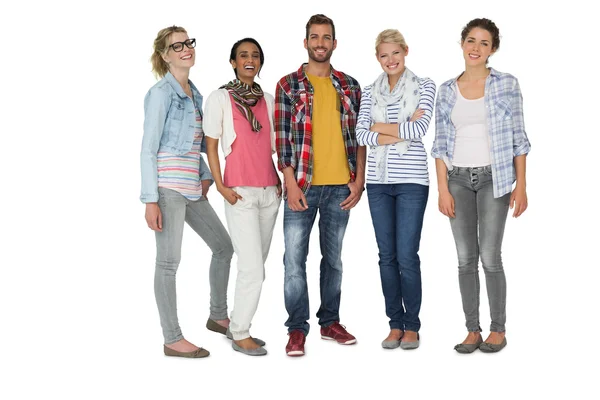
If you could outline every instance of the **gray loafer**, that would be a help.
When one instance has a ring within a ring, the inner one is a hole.
[[[417,341],[409,342],[405,341],[401,341],[400,345],[401,349],[406,350],[418,349],[420,342],[420,337],[418,333],[417,334]]]
[[[267,354],[267,350],[262,347],[262,346],[255,349],[245,349],[239,346],[233,341],[232,342],[232,347],[234,350],[247,355],[252,356],[262,356]]]
[[[483,342],[482,338],[480,336],[475,344],[457,344],[454,348],[458,353],[465,354],[469,354],[473,352],[480,347],[480,346]]]
[[[255,343],[262,347],[266,345],[266,344],[267,343],[260,339],[252,337]],[[228,327],[225,334],[228,339],[233,340],[233,336],[231,332]]]
[[[504,348],[506,346],[507,342],[506,338],[504,338],[502,342],[499,344],[492,344],[483,342],[479,347],[479,350],[485,353],[493,353],[498,352]]]

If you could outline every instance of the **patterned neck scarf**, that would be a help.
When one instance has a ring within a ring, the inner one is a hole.
[[[236,79],[221,87],[222,88],[227,89],[230,94],[233,98],[236,106],[245,116],[250,123],[253,131],[258,133],[262,127],[252,111],[251,107],[256,105],[263,96],[263,92],[259,84],[255,82],[253,83],[252,87],[237,79]]]

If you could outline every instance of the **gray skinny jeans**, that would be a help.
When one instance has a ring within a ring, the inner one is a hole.
[[[459,283],[467,329],[472,332],[481,331],[479,317],[479,307],[480,285],[478,269],[478,263],[480,256],[485,276],[491,316],[490,332],[504,332],[506,317],[506,281],[501,256],[501,248],[505,225],[509,207],[510,193],[494,199],[491,166],[472,168],[455,167],[447,173],[449,190],[455,201],[455,218],[449,218],[457,249],[459,265]]]
[[[210,318],[214,320],[227,319],[227,289],[233,248],[229,235],[209,202],[203,197],[196,201],[190,201],[178,192],[169,189],[159,188],[159,199],[158,203],[162,214],[162,232],[155,232],[157,250],[154,288],[165,344],[175,343],[183,338],[177,315],[176,288],[176,273],[180,262],[184,220],[201,237],[212,251],[212,257],[209,271],[210,293]]]

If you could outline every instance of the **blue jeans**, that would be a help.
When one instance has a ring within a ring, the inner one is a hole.
[[[340,185],[318,186],[313,185],[306,194],[308,210],[297,212],[290,210],[286,200],[284,210],[284,230],[285,246],[284,263],[285,269],[284,288],[285,304],[289,317],[285,324],[290,332],[294,330],[302,330],[306,336],[309,331],[309,302],[306,275],[306,262],[308,254],[310,234],[318,211],[320,216],[319,221],[319,229],[320,245],[322,258],[320,266],[320,289],[321,305],[317,313],[320,325],[326,327],[339,320],[339,311],[341,292],[342,270],[341,252],[343,239],[349,217],[350,211],[341,210],[340,203],[349,196],[350,191],[347,185]]]
[[[408,183],[401,184],[367,184],[367,192],[372,220],[379,250],[379,262],[381,279],[386,308],[386,314],[390,320],[390,329],[408,330],[418,332],[420,328],[419,316],[422,294],[421,282],[420,259],[418,254],[424,215],[429,193],[429,187],[424,185]]]

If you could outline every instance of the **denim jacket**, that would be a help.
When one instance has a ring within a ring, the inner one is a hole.
[[[189,81],[194,101],[186,95],[181,86],[169,71],[165,76],[150,89],[144,98],[144,108],[145,116],[141,155],[141,176],[142,180],[140,200],[144,203],[157,202],[159,198],[158,191],[158,178],[157,155],[159,151],[180,155],[188,153],[192,147],[196,122],[194,102],[202,114],[202,97],[193,83]],[[210,170],[204,161],[203,157],[200,157],[199,175],[201,180],[213,180]],[[203,138],[201,146],[201,152],[206,152],[206,144]]]
[[[531,146],[525,131],[523,111],[523,101],[518,80],[510,74],[499,72],[490,67],[490,73],[486,80],[484,100],[487,114],[487,122],[490,139],[491,164],[493,183],[493,195],[497,198],[511,192],[513,183],[516,179],[513,158],[530,152]],[[453,169],[452,162],[456,131],[450,118],[457,99],[457,77],[445,82],[440,86],[435,107],[436,121],[436,133],[431,153],[433,157],[443,159],[449,171]]]

